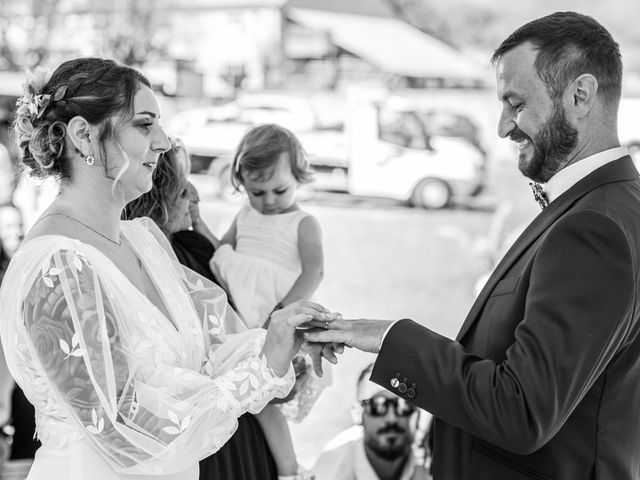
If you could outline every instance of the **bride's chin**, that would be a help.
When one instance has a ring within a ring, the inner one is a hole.
[[[138,186],[131,188],[127,189],[127,193],[125,196],[125,205],[137,199],[146,193],[150,191],[152,187],[152,183],[150,181],[147,185],[142,187]]]

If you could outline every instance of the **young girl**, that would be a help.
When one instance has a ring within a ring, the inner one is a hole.
[[[296,191],[299,185],[311,181],[312,172],[300,143],[291,132],[277,125],[261,125],[250,130],[240,142],[232,163],[232,183],[238,190],[242,185],[248,196],[249,204],[240,210],[212,258],[212,269],[225,282],[241,316],[250,327],[263,326],[270,313],[277,307],[286,305],[298,299],[311,297],[319,285],[323,274],[323,257],[320,226],[314,217],[300,209],[296,201]]]
[[[271,312],[299,299],[308,299],[314,294],[323,276],[323,256],[320,225],[314,217],[300,209],[296,201],[296,191],[299,185],[311,181],[312,171],[299,141],[291,132],[282,127],[270,124],[253,128],[242,139],[233,158],[232,169],[232,184],[239,190],[242,185],[248,196],[249,204],[241,209],[217,247],[211,262],[212,269],[230,294],[240,315],[250,327],[264,326]],[[258,416],[277,464],[279,475],[286,476],[297,473],[297,464],[287,424],[280,410],[268,406]],[[284,404],[281,409],[291,418],[298,421],[305,416],[318,394],[327,385],[328,379],[321,380],[306,369],[305,360],[297,358],[296,368],[304,381],[294,400]]]

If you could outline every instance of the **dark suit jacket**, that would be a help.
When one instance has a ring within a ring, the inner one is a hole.
[[[455,342],[406,319],[396,323],[385,338],[371,379],[434,414],[436,418],[434,440],[434,480],[479,480],[492,479],[624,480],[640,478],[640,339],[639,334],[640,230],[640,180],[630,157],[623,157],[594,171],[559,197],[537,216],[500,262],[468,314]]]

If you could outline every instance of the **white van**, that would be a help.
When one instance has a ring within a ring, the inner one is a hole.
[[[388,97],[381,100],[355,100],[347,109],[344,133],[341,141],[327,137],[316,139],[315,143],[308,137],[302,136],[303,143],[311,155],[311,161],[318,173],[315,188],[342,189],[354,195],[385,197],[407,202],[415,206],[433,209],[443,208],[458,200],[467,199],[480,193],[484,186],[486,167],[486,155],[481,147],[472,122],[463,116],[441,109],[417,109],[415,103],[401,98]],[[343,153],[342,159],[335,154],[323,155],[322,148],[332,148],[333,152],[340,151],[335,144],[341,142]]]

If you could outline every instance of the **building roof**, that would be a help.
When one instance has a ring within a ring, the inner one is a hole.
[[[328,32],[333,43],[370,63],[385,72],[408,77],[485,82],[490,78],[490,69],[477,64],[452,47],[426,34],[400,19],[389,17],[372,17],[340,12],[288,7],[287,16],[293,21],[311,29]]]
[[[397,17],[388,0],[290,0],[285,6],[285,8],[301,8],[324,11],[381,17]]]

